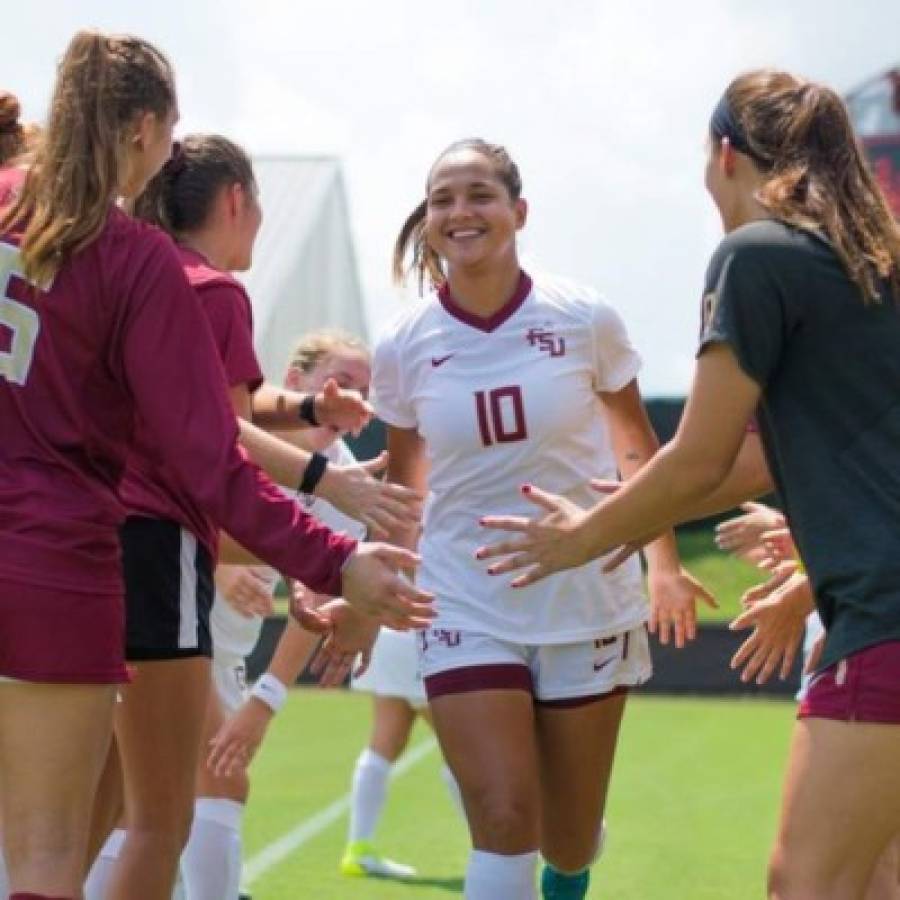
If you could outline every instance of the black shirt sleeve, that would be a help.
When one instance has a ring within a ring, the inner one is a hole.
[[[789,329],[782,279],[778,277],[778,252],[761,244],[749,244],[727,237],[714,255],[707,271],[703,304],[703,321],[698,356],[713,343],[726,343],[731,347],[742,369],[762,387],[766,386],[781,360]]]

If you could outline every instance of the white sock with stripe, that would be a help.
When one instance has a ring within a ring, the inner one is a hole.
[[[465,880],[465,900],[523,900],[537,900],[536,885],[536,867],[538,855],[537,851],[516,855],[502,855],[476,850],[471,850]]]
[[[126,837],[125,829],[115,829],[110,835],[101,850],[90,871],[84,887],[84,900],[105,900],[107,888]]]
[[[241,826],[245,805],[239,802],[222,798],[198,798],[195,804],[195,814],[189,839],[181,860],[181,870],[186,897],[190,900],[236,900],[239,894],[242,864],[242,849]]]
[[[393,763],[366,747],[360,754],[353,775],[349,832],[349,842],[368,841],[372,839],[386,799],[388,782]]]

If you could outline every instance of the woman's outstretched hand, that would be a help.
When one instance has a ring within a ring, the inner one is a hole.
[[[535,518],[516,516],[485,516],[479,521],[483,527],[514,533],[517,537],[479,548],[476,552],[476,559],[482,560],[500,558],[487,569],[489,575],[500,575],[524,569],[512,582],[512,587],[519,588],[533,584],[553,573],[585,564],[592,558],[581,537],[580,527],[585,517],[585,511],[564,497],[547,492],[531,485],[525,485],[522,489],[523,495],[541,510]]]

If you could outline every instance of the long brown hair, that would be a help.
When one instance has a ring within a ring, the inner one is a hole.
[[[880,300],[880,281],[888,280],[894,297],[900,299],[900,229],[871,171],[842,99],[831,88],[780,71],[762,70],[742,74],[731,83],[725,95],[766,178],[756,197],[773,217],[795,227],[823,232],[840,258],[850,278],[859,285],[866,302]]]
[[[493,165],[496,176],[505,187],[512,201],[520,199],[522,191],[522,180],[518,167],[504,146],[476,138],[468,138],[453,143],[438,156],[431,168],[426,185],[426,196],[406,219],[395,242],[392,270],[395,283],[403,283],[411,271],[416,273],[420,294],[427,276],[432,285],[441,285],[445,279],[440,257],[427,243],[424,236],[424,229],[427,212],[427,195],[430,189],[431,173],[444,156],[463,150],[472,150],[485,156]],[[411,253],[410,265],[406,267],[406,257]]]
[[[19,197],[0,220],[0,234],[24,222],[25,226],[20,245],[25,276],[36,283],[47,283],[66,259],[92,242],[101,232],[120,183],[130,131],[139,116],[150,111],[161,119],[168,114],[175,102],[173,72],[164,55],[145,40],[130,36],[109,36],[93,31],[80,31],[73,37],[59,66],[47,125]]]
[[[221,135],[196,134],[187,136],[177,144],[171,158],[134,201],[133,214],[162,228],[174,236],[196,230],[206,222],[218,191],[223,187],[238,184],[249,190],[256,191],[256,183],[250,158],[242,148]]]

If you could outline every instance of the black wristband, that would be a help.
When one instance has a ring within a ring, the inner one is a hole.
[[[300,494],[311,495],[321,480],[326,470],[328,462],[328,458],[320,452],[314,452],[311,457],[304,471],[298,490]]]
[[[299,404],[299,419],[306,422],[312,427],[319,427],[320,423],[317,419],[315,409],[315,394],[308,393]]]

